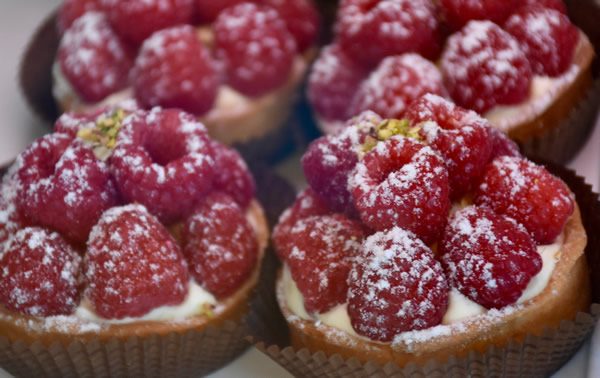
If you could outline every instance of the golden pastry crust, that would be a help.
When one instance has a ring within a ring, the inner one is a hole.
[[[374,361],[382,364],[393,362],[401,367],[411,363],[423,364],[430,360],[445,361],[451,356],[461,357],[473,352],[482,352],[493,346],[502,346],[509,342],[522,340],[526,335],[538,335],[548,328],[557,327],[562,320],[573,319],[578,312],[587,310],[591,302],[588,265],[584,254],[587,238],[578,207],[569,219],[564,230],[564,240],[558,261],[547,286],[539,295],[521,304],[497,311],[491,311],[448,326],[443,325],[426,330],[409,333],[392,344],[375,342],[320,324],[295,316],[288,307],[283,292],[283,285],[281,273],[277,282],[277,296],[279,305],[289,325],[292,346],[297,349],[307,348],[313,352],[322,351],[327,355],[339,354],[345,358],[356,358],[363,362]]]
[[[39,342],[46,346],[59,342],[65,345],[75,340],[82,341],[100,340],[104,341],[117,339],[124,340],[132,336],[143,337],[148,337],[164,336],[172,332],[182,333],[191,331],[198,332],[202,331],[208,327],[217,327],[228,321],[238,322],[247,314],[249,307],[249,301],[260,275],[260,262],[268,243],[269,233],[268,226],[263,209],[257,201],[253,199],[247,211],[247,216],[256,233],[259,244],[259,260],[250,278],[233,295],[218,303],[218,307],[213,316],[200,315],[177,321],[143,321],[119,324],[107,324],[92,330],[86,330],[86,324],[91,325],[91,321],[81,321],[71,316],[72,321],[61,323],[60,319],[48,324],[47,320],[9,312],[0,305],[0,334],[12,341]]]

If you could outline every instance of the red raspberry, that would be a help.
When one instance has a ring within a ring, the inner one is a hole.
[[[460,29],[471,20],[490,20],[496,23],[501,23],[509,17],[516,9],[520,5],[520,0],[482,0],[478,1],[466,0],[441,0],[441,8],[447,22],[450,26],[456,30]]]
[[[488,208],[472,206],[461,210],[454,214],[447,227],[440,248],[443,255],[442,261],[451,285],[474,301],[488,308],[501,308],[517,301],[530,281],[542,268],[542,259],[537,251],[535,243],[525,228],[510,218],[496,214]]]
[[[475,187],[482,175],[489,160],[492,149],[492,145],[489,134],[490,126],[487,120],[483,119],[474,112],[465,110],[438,96],[427,94],[417,101],[406,111],[406,117],[416,126],[420,127],[419,133],[426,142],[444,158],[450,181],[451,195],[452,199],[458,199]]]
[[[69,28],[70,28],[74,21],[89,11],[95,11],[100,10],[99,8],[98,0],[64,0],[57,13],[57,26],[59,34],[61,35]]]
[[[355,205],[363,222],[369,227],[375,230],[384,230],[397,226],[405,228],[413,232],[427,243],[435,242],[442,233],[450,207],[448,173],[440,156],[430,148],[411,139],[397,136],[383,143],[380,143],[359,162],[350,177],[348,186],[353,196]]]
[[[561,233],[568,219],[574,211],[574,199],[567,185],[560,179],[552,175],[543,167],[535,164],[523,158],[503,156],[495,160],[488,166],[481,184],[475,194],[475,200],[477,204],[489,206],[497,213],[505,215],[514,219],[525,227],[539,244],[548,244],[553,242]]]
[[[3,249],[3,245],[6,240],[20,229],[26,224],[26,220],[18,210],[16,201],[19,190],[21,190],[21,185],[17,174],[19,167],[19,163],[14,163],[4,176],[0,185],[0,253]]]
[[[220,83],[217,63],[212,58],[209,51],[197,37],[195,29],[191,26],[185,25],[162,30],[154,34],[143,43],[133,69],[132,74],[133,85],[136,97],[142,106],[147,107],[158,106],[179,108],[197,115],[202,115],[211,109],[214,103]]]
[[[164,110],[156,108],[149,112],[139,112],[125,119],[122,133],[130,133],[137,128],[138,137],[129,142],[123,141],[118,144],[111,159],[111,165],[118,187],[126,200],[143,204],[153,214],[167,224],[177,221],[190,214],[194,206],[211,188],[214,175],[214,159],[205,127],[191,115],[175,109]]]
[[[249,3],[243,3],[223,11],[216,20],[213,25],[217,55],[222,59],[225,65],[229,85],[247,96],[257,97],[263,95],[283,85],[289,79],[296,53],[296,45],[293,37],[288,30],[285,23],[274,9]]]
[[[37,140],[19,156],[21,167],[17,173],[23,189],[18,193],[17,201],[18,207],[24,216],[34,223],[54,229],[76,242],[83,243],[87,240],[90,230],[105,210],[117,204],[118,195],[107,164],[97,159],[92,150],[78,141],[71,144],[71,138],[64,134],[51,134]]]
[[[243,3],[250,0],[221,0],[217,1],[213,0],[195,0],[196,6],[196,10],[197,16],[200,22],[208,24],[213,22],[224,9],[232,7],[238,4]]]
[[[497,105],[512,104],[520,103],[528,97],[532,76],[531,69],[525,55],[519,48],[518,42],[509,34],[490,21],[471,21],[460,31],[449,38],[442,56],[441,68],[445,83],[453,99],[460,105],[481,113],[485,112]]]
[[[183,238],[184,252],[190,267],[191,274],[197,281],[218,298],[225,298],[232,294],[248,280],[257,264],[258,256],[258,245],[255,233],[245,216],[244,212],[231,197],[223,193],[214,193],[205,199],[190,218],[185,221]]]
[[[284,260],[291,247],[288,247],[288,243],[294,240],[290,238],[291,228],[302,219],[314,216],[326,215],[332,213],[329,209],[326,204],[322,202],[315,192],[310,187],[299,193],[293,205],[284,211],[280,217],[277,225],[274,227],[272,237],[276,252],[280,259]]]
[[[128,83],[128,74],[132,65],[130,53],[111,28],[103,14],[96,12],[89,12],[76,20],[63,36],[58,49],[57,58],[62,72],[78,94],[85,101],[90,103],[99,102],[107,96],[126,87]]]
[[[398,227],[395,227],[387,231],[377,233],[367,238],[363,244],[360,257],[354,265],[349,278],[348,311],[351,323],[356,332],[373,340],[385,342],[392,341],[395,335],[407,331],[429,328],[439,324],[445,314],[448,302],[448,286],[440,263],[436,261],[433,252],[413,234]]]
[[[434,64],[418,55],[410,53],[398,56],[386,57],[361,85],[359,90],[354,97],[352,106],[353,114],[357,114],[361,111],[371,110],[386,118],[402,118],[408,106],[424,94],[430,93],[444,95],[445,93],[440,72]]]
[[[526,7],[509,18],[505,25],[505,29],[519,41],[521,48],[529,61],[534,74],[549,76],[559,76],[571,66],[576,46],[579,40],[579,31],[570,21],[567,15],[555,10],[541,7]]]
[[[533,6],[546,8],[549,9],[553,9],[567,15],[567,8],[565,4],[562,0],[525,0],[525,4],[524,7],[529,7]]]
[[[332,44],[323,49],[314,64],[308,80],[308,97],[317,114],[322,117],[328,120],[338,120],[345,121],[350,115],[350,104],[361,82],[366,75],[366,71],[355,64],[353,60],[347,56],[337,44]]]
[[[105,212],[93,229],[90,235],[85,263],[85,276],[88,284],[85,294],[92,303],[97,314],[105,319],[120,319],[126,317],[139,317],[158,307],[168,305],[176,305],[182,302],[187,295],[189,278],[185,260],[176,242],[162,224],[141,205],[129,205],[113,208]]]
[[[215,175],[213,185],[214,190],[223,192],[232,197],[241,208],[245,209],[250,203],[255,196],[256,190],[254,179],[241,155],[234,149],[215,141],[211,141],[211,147],[214,153],[215,169],[214,167]]]
[[[439,50],[438,23],[435,13],[435,6],[431,0],[343,0],[340,5],[336,29],[338,34],[339,42],[348,55],[367,67],[372,67],[376,65],[386,56],[397,55],[409,52],[417,52],[429,58],[435,57]]]
[[[0,276],[0,302],[9,310],[28,315],[43,317],[57,315],[67,315],[73,313],[79,302],[80,292],[80,276],[81,258],[69,243],[57,233],[40,228],[28,228],[17,231],[7,242],[4,251],[0,257],[0,265],[2,269]]]
[[[490,161],[498,157],[504,156],[521,157],[519,146],[513,141],[503,132],[498,129],[493,127],[488,127],[488,134],[491,140],[492,150],[490,158]]]
[[[319,32],[319,28],[320,20],[319,13],[312,0],[263,0],[263,3],[276,9],[286,24],[288,29],[295,39],[299,53],[314,45]]]
[[[176,25],[190,23],[194,12],[194,0],[130,0],[126,1],[116,0],[99,0],[109,19],[114,28],[121,36],[134,44],[138,45],[155,32]]]
[[[364,233],[362,226],[359,222],[351,220],[340,214],[316,216],[302,219],[291,228],[289,250],[284,254],[292,276],[304,298],[304,306],[308,312],[324,313],[336,305],[346,302],[348,286],[347,279],[354,259],[360,248]]]

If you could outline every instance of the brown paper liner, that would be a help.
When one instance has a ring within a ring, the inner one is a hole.
[[[251,333],[247,319],[248,313],[242,312],[216,326],[210,325],[201,329],[187,329],[183,327],[173,332],[156,332],[114,336],[109,338],[87,334],[80,337],[64,334],[44,338],[43,334],[31,341],[31,332],[24,336],[4,334],[0,336],[0,366],[14,375],[36,377],[41,376],[62,377],[95,376],[134,377],[141,376],[172,376],[177,377],[205,375],[223,366],[235,358],[249,346],[245,337]],[[253,172],[257,185],[257,199],[264,204],[264,210],[270,225],[276,223],[281,212],[291,204],[296,194],[289,184],[264,167],[254,167]],[[270,288],[259,283],[252,295],[251,302],[257,302],[256,298],[270,296]],[[270,276],[274,258],[272,252],[268,251],[261,267]],[[6,167],[0,169],[0,177],[5,173]],[[247,306],[243,305],[246,310],[257,305]]]
[[[427,377],[506,376],[524,376],[529,377],[546,376],[557,370],[575,353],[592,331],[600,317],[600,232],[600,202],[597,195],[585,181],[574,172],[561,166],[547,163],[548,169],[567,183],[575,195],[581,211],[582,219],[588,238],[585,254],[589,265],[593,303],[587,312],[578,313],[575,319],[562,321],[557,329],[546,329],[541,336],[527,335],[522,342],[512,342],[502,347],[492,346],[483,353],[472,352],[464,358],[451,357],[443,363],[432,361],[419,365],[412,363],[404,367],[400,367],[391,363],[383,365],[372,362],[363,363],[354,358],[345,359],[338,355],[328,355],[322,351],[297,350],[291,346],[288,326],[278,307],[275,295],[275,287],[277,262],[269,262],[274,266],[265,271],[261,285],[270,286],[271,290],[268,296],[260,296],[259,303],[253,303],[253,311],[249,318],[250,327],[253,332],[251,339],[256,348],[275,361],[295,376],[308,377],[355,377],[372,376]]]

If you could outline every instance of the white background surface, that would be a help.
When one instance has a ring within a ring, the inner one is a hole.
[[[30,36],[47,14],[59,4],[59,0],[0,0],[0,163],[8,162],[35,138],[49,130],[29,111],[18,88],[17,79],[18,66],[21,55]],[[256,350],[250,349],[245,355],[211,376],[216,377],[232,377],[236,376],[257,377],[286,377],[290,376],[287,372]],[[596,129],[585,147],[569,166],[585,177],[597,193],[600,182],[600,125]],[[590,341],[579,352],[556,376],[572,378],[581,377],[600,377],[600,348],[590,348]],[[281,166],[278,170],[297,184],[301,183],[300,175],[296,157]],[[593,338],[596,344],[600,345],[600,332],[596,332]],[[0,370],[0,378],[8,375]],[[596,350],[591,354],[590,349]]]

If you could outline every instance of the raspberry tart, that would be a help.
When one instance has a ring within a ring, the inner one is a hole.
[[[0,279],[0,328],[8,344],[3,346],[3,367],[17,374],[32,373],[56,375],[87,374],[122,374],[132,376],[154,374],[204,374],[223,365],[245,348],[243,319],[248,313],[250,297],[259,277],[261,261],[268,239],[268,228],[263,210],[255,197],[255,183],[245,163],[236,151],[210,138],[205,127],[192,115],[176,109],[160,109],[127,111],[117,108],[86,116],[66,114],[57,120],[56,131],[37,140],[21,154],[2,180],[0,202],[0,258],[4,269]],[[51,365],[39,365],[38,358],[50,357]],[[191,353],[203,355],[189,360]]]
[[[66,0],[59,10],[57,21],[61,37],[52,71],[54,97],[63,111],[87,110],[114,104],[124,99],[135,99],[142,108],[148,109],[155,106],[179,108],[195,115],[207,126],[211,136],[226,144],[243,143],[264,137],[283,125],[290,115],[300,85],[313,52],[319,30],[319,16],[312,0],[276,1],[223,1],[216,5],[209,1],[189,0],[120,2],[111,0],[77,1]]]
[[[393,364],[400,368],[412,363],[422,366],[432,360],[442,363],[452,356],[459,358],[523,340],[527,335],[538,335],[589,308],[591,299],[588,266],[584,253],[587,237],[573,192],[561,179],[521,155],[517,145],[475,112],[460,107],[439,96],[428,94],[410,104],[403,119],[385,119],[370,111],[351,119],[340,133],[319,138],[308,149],[301,161],[309,186],[282,216],[272,235],[277,253],[283,264],[276,284],[277,302],[288,324],[293,348],[357,359],[362,363]]]
[[[384,0],[377,1],[343,0],[339,5],[335,37],[331,45],[320,53],[309,76],[308,97],[313,107],[317,122],[325,133],[333,133],[344,125],[344,120],[369,109],[387,118],[402,118],[410,104],[424,94],[433,93],[451,99],[460,106],[481,113],[495,127],[506,133],[524,147],[527,154],[534,153],[555,160],[557,151],[543,151],[550,142],[538,141],[535,147],[533,140],[547,137],[562,141],[572,138],[584,140],[587,128],[577,133],[571,128],[570,135],[558,134],[559,125],[592,93],[592,63],[595,54],[593,45],[585,34],[569,20],[563,1],[538,2],[494,1],[470,2],[459,0],[432,1]]]

